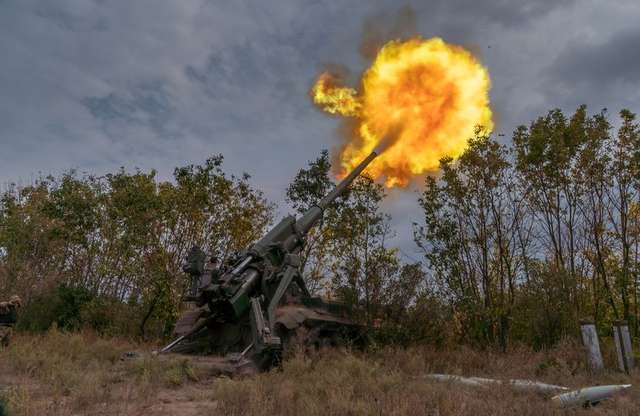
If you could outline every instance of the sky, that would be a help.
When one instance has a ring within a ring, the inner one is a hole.
[[[496,115],[496,131],[508,138],[515,127],[558,107],[568,112],[585,103],[593,113],[607,107],[615,115],[622,107],[640,113],[640,1],[634,0],[425,0],[421,1],[271,0],[239,1],[207,0],[0,0],[0,186],[10,183],[28,184],[40,175],[59,174],[70,169],[103,175],[120,167],[157,170],[159,179],[170,179],[174,167],[202,163],[210,155],[223,153],[225,171],[235,174],[250,173],[252,184],[278,205],[280,216],[290,211],[283,202],[286,188],[298,170],[325,150],[338,146],[338,121],[313,107],[308,92],[316,76],[328,65],[338,64],[348,68],[354,80],[371,62],[361,51],[364,41],[377,34],[380,39],[412,35],[428,38],[436,36],[471,49],[489,70],[492,82],[491,105]],[[411,236],[411,222],[421,220],[417,202],[422,183],[416,182],[406,190],[391,189],[382,209],[391,214],[396,235],[393,240],[408,261],[418,257]]]

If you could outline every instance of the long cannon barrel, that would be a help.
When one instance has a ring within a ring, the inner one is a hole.
[[[362,172],[374,158],[378,156],[378,152],[374,151],[365,159],[346,177],[328,194],[317,204],[323,210],[339,196]]]
[[[322,218],[323,212],[362,172],[379,153],[374,150],[329,193],[314,206],[309,209],[296,221],[294,216],[285,217],[258,241],[242,253],[232,268],[227,268],[223,275],[200,290],[199,301],[203,306],[206,302],[211,313],[196,324],[190,330],[162,349],[161,353],[169,351],[186,338],[196,334],[214,319],[226,320],[235,324],[250,310],[254,342],[248,348],[252,346],[257,349],[270,348],[280,343],[279,339],[264,330],[273,330],[275,319],[274,311],[288,288],[295,281],[305,295],[310,296],[299,270],[299,262],[296,255],[304,244],[305,236],[312,227]],[[264,292],[264,281],[274,281],[278,284],[274,293]],[[268,303],[265,323],[261,303],[264,296]],[[203,266],[194,271],[199,275],[203,273]],[[271,266],[263,267],[261,263],[267,263]]]
[[[362,172],[370,163],[374,159],[378,156],[378,152],[374,150],[370,155],[366,158],[355,168],[328,194],[319,201],[317,205],[312,207],[308,210],[296,222],[295,226],[299,233],[307,233],[322,216],[323,212],[338,196],[342,194],[345,190]]]

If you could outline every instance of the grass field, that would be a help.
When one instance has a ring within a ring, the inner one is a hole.
[[[585,370],[580,347],[568,341],[550,351],[536,353],[522,347],[505,354],[489,351],[479,351],[461,347],[438,351],[431,348],[389,349],[356,354],[337,351],[324,351],[310,356],[299,355],[285,362],[282,369],[250,378],[234,379],[211,376],[192,359],[167,356],[161,359],[148,354],[156,346],[135,344],[117,339],[105,339],[88,332],[68,334],[54,330],[44,335],[17,335],[9,348],[0,351],[0,391],[6,412],[11,415],[356,415],[637,415],[640,408],[640,375],[627,376],[613,371],[593,376]],[[576,388],[590,385],[632,383],[633,388],[594,408],[563,410],[557,408],[544,396],[533,393],[518,393],[506,387],[475,388],[430,381],[423,376],[433,372],[499,378],[527,378]],[[124,352],[137,351],[141,354],[134,359],[122,359]],[[614,358],[610,353],[604,358],[613,367]]]

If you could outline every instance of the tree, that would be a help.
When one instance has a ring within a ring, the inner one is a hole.
[[[327,228],[332,226],[331,221],[339,217],[338,212],[341,208],[343,199],[339,199],[326,209],[322,221],[309,231],[306,240],[306,244],[301,253],[301,269],[304,280],[311,293],[319,293],[328,289],[329,280],[327,275],[330,255],[331,235]],[[328,151],[324,149],[316,160],[310,161],[307,169],[300,169],[286,190],[287,200],[299,215],[303,214],[310,208],[318,203],[336,184],[328,177],[331,170]]]
[[[424,214],[424,224],[414,226],[414,239],[425,255],[427,265],[443,288],[443,292],[461,313],[464,324],[469,327],[464,331],[473,339],[485,342],[492,342],[497,334],[502,348],[506,350],[509,327],[515,298],[518,275],[525,269],[527,260],[519,256],[518,243],[524,242],[518,236],[521,231],[523,211],[517,199],[513,197],[515,183],[510,181],[512,170],[507,158],[507,149],[480,130],[469,141],[468,147],[456,163],[450,158],[444,158],[441,162],[442,177],[439,181],[432,177],[427,177],[425,190],[419,202]]]
[[[400,312],[413,302],[424,277],[418,265],[402,265],[398,257],[397,250],[388,248],[386,242],[390,235],[389,216],[380,211],[380,204],[385,195],[384,188],[366,175],[355,180],[347,193],[325,210],[323,221],[307,235],[307,243],[302,253],[304,277],[310,288],[317,293],[334,296],[352,306],[355,311],[360,313],[363,320],[370,324],[377,319],[388,318],[400,325],[405,314]],[[300,215],[314,205],[333,188],[334,184],[329,175],[331,167],[326,149],[316,160],[310,162],[308,168],[300,170],[286,191],[288,200]]]
[[[240,178],[226,176],[222,168],[222,156],[214,156],[201,165],[192,165],[175,169],[174,182],[159,182],[154,171],[128,173],[123,169],[99,178],[70,171],[57,178],[51,177],[40,179],[33,185],[22,188],[11,187],[0,196],[0,287],[3,293],[16,292],[26,300],[49,293],[55,297],[55,287],[63,286],[88,292],[92,300],[87,308],[103,308],[104,314],[125,305],[138,322],[139,333],[145,337],[152,321],[155,335],[167,332],[176,316],[187,283],[181,268],[187,250],[195,243],[221,258],[245,247],[262,235],[272,218],[273,206],[250,185],[248,174]],[[90,310],[95,318],[100,311]]]
[[[611,163],[612,186],[607,189],[610,203],[608,212],[616,249],[619,259],[616,272],[616,287],[619,288],[622,305],[622,317],[627,320],[632,320],[637,332],[637,319],[633,319],[631,312],[632,292],[637,306],[637,298],[638,280],[637,276],[631,279],[636,267],[633,263],[633,247],[638,245],[638,235],[634,235],[631,231],[632,211],[634,204],[638,202],[640,187],[640,169],[638,156],[640,152],[640,127],[635,122],[635,114],[623,109],[620,113],[622,123],[612,148]]]
[[[540,226],[537,231],[539,241],[544,245],[544,249],[551,254],[557,268],[563,277],[563,285],[567,304],[573,306],[575,315],[579,315],[579,300],[575,288],[580,273],[577,269],[578,243],[580,227],[578,212],[578,204],[582,189],[573,177],[576,156],[584,141],[584,125],[586,118],[586,107],[582,105],[568,121],[560,109],[551,110],[545,117],[539,117],[527,128],[521,125],[514,133],[513,138],[515,154],[515,166],[522,183],[526,186],[525,193],[532,212]]]
[[[372,324],[374,319],[380,317],[387,293],[389,282],[398,272],[400,265],[397,255],[397,250],[388,248],[385,243],[391,234],[389,223],[390,217],[380,211],[380,203],[385,196],[384,188],[367,176],[360,176],[352,185],[342,208],[337,213],[339,217],[329,219],[332,225],[330,232],[332,261],[330,266],[332,273],[332,288],[338,297],[349,304],[359,307],[363,314],[363,318],[368,324]]]

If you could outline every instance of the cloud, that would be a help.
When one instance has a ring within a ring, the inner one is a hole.
[[[36,172],[58,173],[71,167],[98,173],[122,167],[156,168],[161,178],[169,178],[174,166],[200,162],[213,153],[225,154],[225,167],[237,175],[246,170],[273,201],[279,201],[295,172],[325,148],[335,145],[337,122],[311,106],[307,93],[314,78],[327,63],[342,63],[356,77],[370,62],[358,52],[363,38],[363,25],[382,33],[382,38],[416,33],[426,37],[437,36],[472,48],[489,68],[493,81],[492,100],[507,133],[515,124],[525,122],[554,106],[585,102],[608,106],[633,102],[637,81],[637,48],[632,48],[640,12],[635,0],[614,2],[584,1],[476,0],[407,2],[408,7],[391,0],[352,2],[283,0],[276,2],[253,1],[237,2],[198,0],[141,0],[121,2],[98,0],[0,0],[0,87],[0,183],[32,177]],[[386,207],[393,215],[397,207],[398,239],[410,243],[407,218],[416,198],[415,193],[396,194]],[[612,51],[624,44],[629,57]],[[617,63],[608,72],[606,62]]]
[[[584,102],[598,108],[613,105],[619,107],[633,105],[637,106],[640,98],[640,52],[640,28],[636,26],[631,28],[627,28],[613,34],[609,37],[574,40],[567,45],[546,71],[546,79],[547,85],[559,88],[565,93],[567,98],[562,101],[577,105],[575,97],[579,97]]]
[[[587,82],[604,86],[608,82],[638,83],[640,80],[640,26],[630,30],[626,30],[615,34],[610,38],[599,44],[593,44],[571,45],[555,64],[555,68],[560,71],[565,83],[572,84]]]

